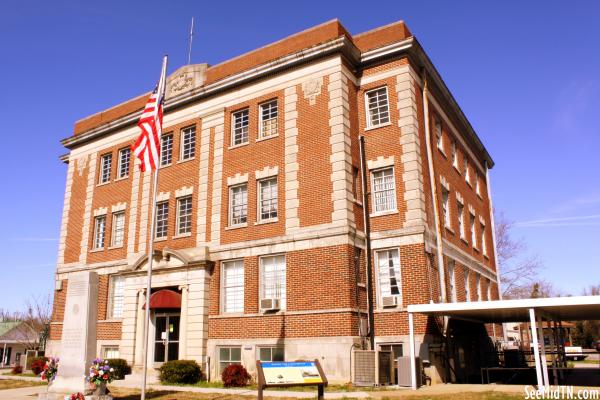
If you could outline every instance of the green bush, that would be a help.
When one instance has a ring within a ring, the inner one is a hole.
[[[128,365],[126,360],[118,358],[120,359],[108,359],[108,364],[113,370],[113,377],[117,380],[121,380],[125,379],[125,375],[131,374],[131,367]]]
[[[194,360],[174,360],[164,363],[159,370],[159,378],[162,383],[193,384],[198,382],[201,378],[201,368]]]

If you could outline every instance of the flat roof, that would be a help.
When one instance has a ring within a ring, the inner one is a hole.
[[[561,297],[489,301],[421,304],[409,305],[406,310],[410,313],[418,313],[433,316],[447,316],[452,318],[479,321],[487,323],[500,322],[524,322],[529,321],[529,309],[533,308],[539,313],[545,314],[554,320],[559,321],[590,320],[600,320],[600,296],[575,296],[573,297]]]

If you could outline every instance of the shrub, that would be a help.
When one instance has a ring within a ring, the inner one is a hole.
[[[23,370],[23,367],[21,365],[18,365],[14,366],[11,372],[13,374],[22,374]]]
[[[43,371],[45,366],[48,360],[47,358],[42,356],[43,357],[35,357],[31,362],[31,367],[30,367],[32,371],[35,375],[39,375]]]
[[[233,364],[226,367],[223,371],[221,376],[223,383],[225,387],[242,387],[248,385],[251,377],[247,371],[244,366],[237,364]]]
[[[194,360],[174,360],[164,363],[159,370],[159,380],[163,383],[176,383],[193,384],[198,382],[201,378],[201,368]]]
[[[128,365],[126,360],[122,359],[108,359],[108,364],[113,370],[113,378],[119,380],[125,379],[125,375],[131,374],[131,367]]]

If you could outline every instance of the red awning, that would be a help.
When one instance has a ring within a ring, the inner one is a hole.
[[[171,290],[165,289],[157,291],[150,296],[150,309],[176,309],[181,308],[181,294]],[[145,303],[142,309],[145,309],[146,305]]]

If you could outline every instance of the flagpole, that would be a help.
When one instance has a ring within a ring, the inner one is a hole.
[[[149,334],[150,314],[150,301],[152,274],[154,246],[155,231],[156,225],[156,203],[158,184],[158,175],[160,160],[154,171],[153,184],[153,193],[151,198],[152,204],[151,220],[150,237],[148,249],[146,299],[143,342],[142,352],[143,358],[143,369],[141,393],[141,400],[145,400],[146,396],[146,384],[147,378]],[[164,55],[158,94],[164,100],[166,85],[166,73],[168,57]],[[160,155],[160,146],[159,153]],[[162,125],[161,130],[162,133]]]

